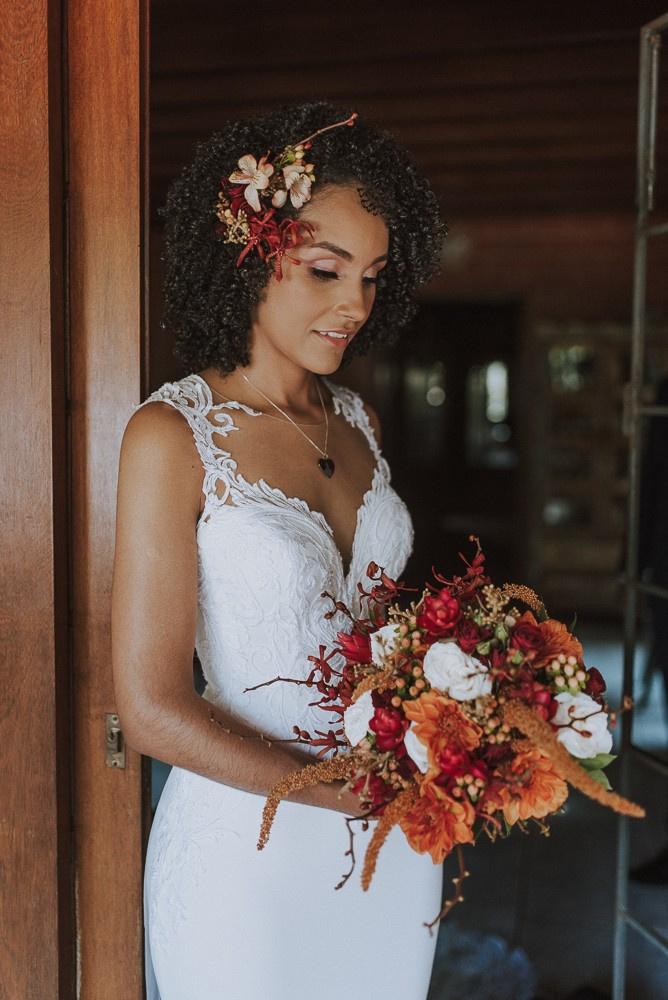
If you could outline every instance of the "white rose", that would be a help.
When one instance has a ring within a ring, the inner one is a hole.
[[[492,689],[492,683],[487,667],[476,658],[466,653],[453,641],[437,641],[428,649],[423,662],[424,674],[431,685],[458,701],[470,700],[490,694]]]
[[[427,747],[417,735],[415,731],[415,724],[413,721],[404,735],[404,743],[408,756],[412,759],[423,774],[427,772],[429,764]]]
[[[370,636],[371,644],[371,657],[373,662],[379,666],[384,666],[383,656],[392,653],[396,647],[399,641],[398,626],[393,624],[389,624],[383,626]]]
[[[555,697],[559,707],[550,721],[561,727],[556,733],[556,738],[573,756],[583,759],[591,758],[600,753],[609,753],[613,743],[612,735],[608,728],[608,715],[595,700],[585,693],[574,695],[563,691]]]
[[[343,721],[345,734],[352,747],[356,746],[367,734],[370,720],[372,719],[375,710],[373,705],[371,691],[366,691],[344,711]]]

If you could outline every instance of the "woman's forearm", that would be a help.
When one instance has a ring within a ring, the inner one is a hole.
[[[127,744],[139,752],[214,780],[265,797],[279,781],[306,764],[315,762],[315,758],[305,752],[259,736],[256,730],[228,716],[219,708],[193,691],[191,695],[161,701],[158,709],[138,713],[125,734]],[[288,795],[289,800],[351,814],[360,812],[358,799],[351,792],[341,792],[343,782],[339,780],[331,783],[320,783]],[[125,724],[121,715],[121,728]]]

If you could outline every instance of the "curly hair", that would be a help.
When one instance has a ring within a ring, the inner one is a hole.
[[[197,145],[194,159],[170,185],[164,209],[159,210],[166,222],[164,253],[165,270],[162,326],[175,335],[174,354],[188,372],[213,366],[222,374],[250,363],[248,340],[252,314],[273,271],[256,253],[249,254],[240,268],[235,267],[240,248],[215,237],[215,210],[221,179],[231,173],[239,157],[248,152],[258,156],[269,148],[273,153],[349,113],[333,103],[320,101],[287,105],[256,117],[231,122]],[[375,303],[369,318],[346,350],[341,367],[379,345],[393,344],[418,309],[413,297],[416,289],[436,273],[447,228],[440,216],[437,198],[406,152],[390,134],[366,123],[360,115],[352,128],[337,128],[316,138],[313,150],[317,181],[313,196],[329,184],[357,187],[364,208],[383,219],[390,233],[388,265],[379,273]],[[300,213],[287,205],[281,213],[296,218]]]

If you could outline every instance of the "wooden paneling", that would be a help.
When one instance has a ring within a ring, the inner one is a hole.
[[[117,465],[121,436],[132,407],[141,397],[143,298],[143,249],[142,208],[144,165],[142,153],[144,83],[144,5],[138,0],[71,0],[69,5],[71,398],[72,468],[72,551],[75,570],[73,592],[73,675],[75,714],[75,813],[80,996],[86,1000],[138,1000],[142,994],[141,819],[141,758],[128,750],[125,770],[105,766],[105,713],[115,712],[110,659],[110,605]]]
[[[163,202],[168,182],[192,156],[195,141],[232,119],[284,102],[327,97],[368,115],[405,143],[434,186],[447,217],[484,217],[523,213],[633,213],[639,26],[663,12],[662,4],[646,0],[623,4],[565,2],[546,6],[521,2],[505,5],[482,0],[459,4],[426,1],[408,8],[397,0],[360,4],[314,0],[297,13],[275,5],[259,5],[245,21],[233,5],[206,0],[189,4],[186,20],[173,0],[154,3],[152,126],[152,168],[155,204]]]
[[[65,332],[63,318],[63,149],[61,129],[61,5],[43,0],[16,0],[4,6],[0,26],[0,87],[4,109],[0,121],[0,230],[0,313],[3,322],[1,371],[3,415],[0,425],[0,448],[3,458],[1,527],[3,572],[0,595],[3,678],[2,711],[0,715],[0,785],[2,789],[0,913],[0,998],[32,1000],[74,996],[74,954],[71,828],[67,599],[67,463],[65,393]]]

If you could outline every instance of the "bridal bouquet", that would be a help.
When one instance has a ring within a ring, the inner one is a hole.
[[[491,840],[509,835],[515,826],[527,833],[532,823],[543,833],[549,833],[548,819],[563,807],[569,784],[612,810],[639,818],[645,810],[612,791],[604,769],[613,760],[611,728],[617,721],[604,699],[605,683],[597,668],[585,666],[582,645],[562,622],[549,618],[539,598],[527,587],[509,584],[497,588],[485,573],[485,557],[476,538],[476,550],[463,575],[447,580],[434,570],[438,587],[428,582],[419,600],[403,610],[396,601],[399,593],[410,589],[388,577],[375,563],[370,563],[366,575],[374,584],[368,594],[358,582],[358,591],[367,601],[368,617],[354,618],[344,603],[325,593],[335,604],[325,617],[341,612],[349,616],[349,627],[337,634],[338,645],[328,654],[322,646],[307,679],[275,678],[312,687],[321,695],[314,704],[341,719],[338,727],[311,734],[294,726],[295,742],[318,746],[317,760],[276,785],[266,800],[258,849],[265,847],[281,797],[314,783],[342,779],[359,797],[361,815],[347,819],[352,866],[337,887],[344,885],[354,869],[352,822],[378,820],[367,848],[362,871],[362,888],[369,889],[381,847],[393,826],[398,825],[412,848],[440,863],[455,849],[460,863],[455,893],[428,927],[432,928],[461,898],[461,883],[466,875],[460,845],[473,844],[483,831]],[[330,661],[337,652],[345,662],[339,670]]]

